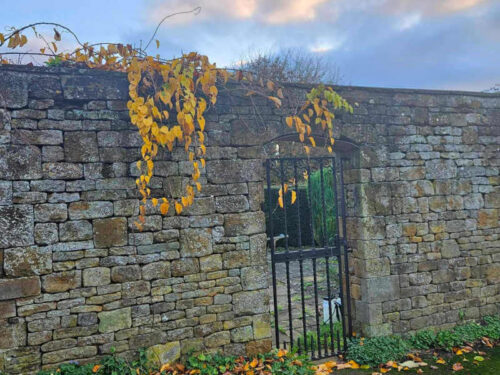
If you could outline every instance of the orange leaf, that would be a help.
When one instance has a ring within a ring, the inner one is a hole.
[[[297,196],[296,191],[293,191],[292,189],[291,196],[291,203],[294,204],[296,200]]]
[[[440,356],[440,359],[439,357],[437,361],[436,359],[436,363],[441,364],[446,364],[446,361],[442,358]]]
[[[268,96],[268,98],[272,101],[273,101],[277,108],[279,108],[281,105],[281,100],[279,98],[271,96]]]
[[[93,374],[94,373],[98,372],[101,366],[101,365],[98,364],[94,366],[92,370]]]
[[[464,369],[464,368],[460,362],[456,362],[458,363],[453,364],[452,368],[454,372],[455,371],[460,371]]]
[[[178,215],[182,212],[183,208],[182,204],[178,203],[180,202],[175,202],[175,210]]]

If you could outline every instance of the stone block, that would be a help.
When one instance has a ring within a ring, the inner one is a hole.
[[[269,294],[267,290],[246,291],[238,292],[233,295],[233,310],[237,316],[251,315],[258,314],[267,313],[269,310]]]
[[[81,271],[67,271],[55,273],[50,274],[42,277],[43,290],[48,293],[56,293],[65,292],[69,290],[79,288],[81,285]]]
[[[128,240],[127,235],[127,218],[108,218],[106,219],[97,219],[93,221],[94,241],[96,248],[102,248],[116,246],[122,246],[126,245]]]
[[[12,323],[12,324],[4,320],[0,320],[0,349],[12,349],[26,345],[27,332],[26,331],[26,325],[24,322]]]
[[[455,161],[451,160],[443,159],[437,159],[433,160],[425,161],[426,179],[449,179],[457,177],[457,167]]]
[[[459,256],[460,256],[460,250],[458,245],[455,240],[443,240],[437,243],[436,244],[436,251],[440,251],[441,253],[442,258],[448,259],[451,258],[455,258]]]
[[[399,276],[385,276],[379,277],[365,279],[361,279],[361,297],[363,302],[373,303],[389,301],[399,299],[400,288],[399,283]]]
[[[42,356],[42,364],[49,364],[56,363],[73,359],[79,359],[92,358],[97,355],[97,346],[81,346],[83,347],[78,347],[63,349],[51,352],[45,353]]]
[[[110,284],[111,280],[110,276],[111,272],[109,268],[103,267],[96,267],[92,268],[88,268],[84,269],[82,273],[83,281],[83,287],[96,286],[100,286]]]
[[[97,144],[96,132],[78,131],[76,132],[65,132],[64,137],[65,160],[69,162],[95,162],[99,161],[99,152]]]
[[[147,349],[145,353],[149,363],[151,363],[156,368],[160,368],[164,364],[170,363],[171,364],[176,362],[180,358],[181,350],[180,341],[174,341],[163,344],[159,344],[152,346]]]
[[[483,209],[478,211],[477,224],[478,228],[496,228],[500,226],[499,217],[499,210],[497,209]]]
[[[92,219],[108,217],[113,215],[113,205],[111,202],[103,201],[93,201],[91,202],[76,202],[70,203],[68,213],[69,211],[69,217],[71,220]]]
[[[226,331],[219,331],[221,332],[216,332],[204,338],[204,343],[207,348],[218,348],[230,343],[231,341],[230,332]]]
[[[144,296],[149,294],[151,290],[150,284],[148,281],[144,281],[135,281],[127,282],[122,284],[122,298],[135,298]]]
[[[203,272],[208,272],[220,270],[222,269],[222,256],[219,254],[212,254],[214,255],[210,255],[203,257],[202,256],[199,260],[200,264],[200,271]]]
[[[147,264],[142,267],[142,277],[144,280],[165,279],[169,279],[171,274],[170,271],[170,262],[162,261],[163,262],[158,262]]]
[[[77,164],[64,162],[48,162],[43,164],[42,169],[44,178],[53,179],[57,179],[70,180],[79,179],[83,178],[83,167],[81,164]]]
[[[199,271],[199,260],[196,258],[182,258],[184,259],[173,260],[171,263],[171,273],[173,277],[177,277],[182,276],[198,273]]]
[[[131,313],[131,309],[132,308],[129,307],[110,311],[106,311],[98,313],[99,324],[98,326],[99,332],[104,333],[115,332],[124,329],[130,328],[132,325]]]
[[[270,339],[263,339],[261,340],[257,340],[248,342],[245,346],[245,349],[246,355],[251,356],[255,356],[262,353],[266,353],[272,350],[272,340]]]
[[[249,204],[248,200],[245,195],[231,195],[227,196],[216,197],[215,206],[217,212],[224,213],[234,213],[247,211],[249,208]]]
[[[10,181],[0,181],[0,206],[7,205],[11,205],[12,203],[12,182]]]
[[[89,221],[83,220],[76,220],[74,221],[69,221],[59,224],[59,240],[64,242],[73,241],[80,241],[89,240],[93,238],[93,234],[92,225]]]
[[[47,248],[40,248],[36,246],[32,246],[28,247],[24,247],[8,249],[4,250],[4,270],[6,275],[15,277],[39,275],[50,273],[52,270],[52,252]]]
[[[256,211],[258,212],[249,212],[234,214],[229,214],[225,215],[224,225],[225,235],[227,236],[231,236],[250,235],[265,232],[265,213]]]
[[[0,302],[0,315],[3,319],[7,319],[16,316],[16,305],[14,300],[10,300],[12,301],[8,301]]]
[[[242,286],[244,290],[253,290],[267,288],[268,286],[268,266],[253,266],[251,267],[246,267],[241,269],[241,280]]]
[[[14,145],[10,146],[0,146],[0,175],[3,179],[12,180],[34,180],[42,178],[41,157],[41,153],[38,147],[32,146],[21,146]]]
[[[0,108],[6,107],[9,108],[22,108],[28,105],[28,75],[24,73],[18,72],[2,71],[0,78],[0,87],[2,87],[2,96],[0,99]]]
[[[212,253],[212,238],[211,229],[194,229],[190,228],[188,229],[184,229],[180,231],[180,251],[182,257],[199,257],[209,255]]]
[[[34,233],[35,243],[42,245],[46,245],[56,243],[59,239],[58,235],[57,224],[53,223],[39,223],[35,225]]]
[[[71,100],[128,100],[128,82],[125,78],[121,79],[113,75],[102,74],[97,77],[90,75],[69,75],[61,77],[61,82],[64,99]]]
[[[40,294],[41,290],[41,286],[39,277],[21,277],[23,278],[9,279],[0,279],[0,300],[6,300],[25,297],[36,296]]]
[[[241,327],[235,328],[230,331],[231,335],[231,341],[234,342],[247,342],[253,340],[254,338],[252,326],[243,326],[245,327]]]
[[[264,179],[264,168],[261,159],[250,159],[248,160],[218,160],[208,161],[206,166],[208,183],[223,184],[240,182],[261,181]]]
[[[66,220],[68,215],[67,211],[67,207],[65,203],[60,203],[54,204],[49,203],[45,204],[40,204],[35,206],[34,210],[34,214],[35,222],[62,222]]]
[[[26,205],[14,205],[12,206],[0,206],[0,231],[2,234],[0,237],[0,248],[23,246],[32,245],[34,242],[34,235],[33,231],[34,223],[34,219],[32,206]]]
[[[140,280],[141,278],[141,270],[140,266],[136,265],[132,265],[128,266],[116,266],[111,269],[111,280],[116,283],[124,283],[124,282]]]

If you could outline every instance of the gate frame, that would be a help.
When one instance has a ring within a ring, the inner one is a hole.
[[[284,173],[284,166],[287,161],[293,167],[295,183],[295,189],[298,193],[298,183],[297,162],[307,161],[307,172],[310,177],[311,160],[319,162],[321,181],[323,240],[322,246],[318,249],[314,242],[309,246],[301,244],[300,203],[300,194],[297,193],[297,201],[299,250],[289,252],[286,204],[283,205],[285,226],[285,242],[286,252],[276,254],[272,216],[272,204],[268,204],[268,209],[270,240],[273,295],[274,315],[276,346],[280,346],[279,316],[277,296],[276,263],[285,263],[286,270],[289,330],[290,336],[290,347],[294,345],[293,320],[291,305],[290,276],[289,266],[291,261],[299,261],[300,271],[301,289],[302,320],[304,335],[304,352],[310,353],[312,359],[320,359],[343,353],[347,347],[347,339],[353,336],[353,321],[354,317],[351,310],[351,300],[349,270],[349,257],[348,253],[345,194],[344,178],[343,174],[345,157],[332,156],[302,157],[289,157],[267,158],[265,162],[268,203],[272,201],[272,189],[271,174],[273,161],[278,163],[281,189],[284,191],[285,178]],[[329,316],[332,317],[332,299],[329,259],[336,256],[338,263],[339,291],[341,302],[343,349],[340,351],[340,338],[337,331],[337,347],[335,351],[333,323],[330,318],[330,351],[325,334],[323,353],[321,346],[320,319],[317,309],[319,305],[318,300],[316,259],[326,259],[326,284],[327,282]],[[306,322],[304,292],[303,269],[302,262],[306,259],[311,259],[313,264],[314,292],[316,311],[315,316],[317,340],[317,347],[315,351],[312,336],[310,349],[307,348],[307,333]],[[334,244],[330,245],[326,243],[326,214],[324,168],[331,168],[335,204],[336,232]],[[314,232],[311,212],[310,230],[314,237]],[[299,352],[302,352],[301,344],[298,339],[297,344]],[[310,197],[308,198],[310,208],[312,208]],[[340,225],[342,225],[342,237],[340,233]],[[310,178],[307,186],[311,187]],[[340,176],[337,182],[337,172]],[[283,345],[286,349],[286,341]],[[323,161],[327,161],[326,166]]]

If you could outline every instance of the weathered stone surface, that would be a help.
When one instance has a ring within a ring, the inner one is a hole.
[[[183,258],[185,259],[174,260],[171,264],[171,272],[173,277],[183,276],[193,274],[199,272],[199,263],[198,259],[194,258]]]
[[[33,231],[34,221],[33,210],[31,206],[27,205],[15,205],[13,206],[0,206],[0,229],[2,233],[0,237],[0,248],[3,248],[30,245],[34,243],[34,236]]]
[[[224,213],[228,213],[243,212],[249,210],[249,204],[246,196],[242,195],[232,195],[228,196],[217,197],[215,205],[217,212]]]
[[[49,273],[52,271],[52,252],[47,248],[40,248],[36,246],[29,246],[31,247],[26,247],[7,249],[4,252],[4,270],[6,275],[15,277],[26,276],[41,275]]]
[[[216,348],[230,343],[231,341],[230,332],[226,331],[220,331],[222,332],[217,332],[210,335],[204,338],[204,343],[207,348]]]
[[[117,79],[117,76],[100,74],[96,77],[88,75],[70,75],[61,77],[61,82],[63,93],[65,99],[94,100],[100,99],[109,100],[117,99],[124,100],[128,100],[128,83],[126,79]]]
[[[77,164],[64,162],[48,162],[43,164],[42,168],[43,170],[43,177],[51,179],[65,179],[70,180],[83,178],[83,167],[81,164]]]
[[[8,279],[0,279],[0,300],[8,300],[16,298],[28,297],[33,296],[39,295],[41,290],[41,286],[39,277],[22,277],[24,278]]]
[[[142,267],[142,276],[144,280],[165,279],[170,278],[170,262],[157,262],[148,264]]]
[[[3,89],[2,93],[2,97],[0,100],[0,107],[15,108],[22,108],[26,106],[28,102],[28,75],[24,73],[4,71],[0,75],[0,85]]]
[[[34,210],[35,216],[35,222],[64,222],[67,218],[67,207],[65,203],[52,204],[44,204],[36,205]]]
[[[135,281],[141,279],[141,270],[140,266],[136,265],[132,265],[128,266],[116,266],[111,269],[111,280],[116,283],[121,283],[131,281]]]
[[[453,178],[457,176],[457,170],[456,163],[452,160],[446,160],[439,159],[435,160],[430,160],[425,163],[426,177],[428,179],[446,179]]]
[[[35,243],[41,245],[45,245],[52,244],[57,242],[59,238],[58,233],[57,224],[53,223],[39,223],[35,225],[34,232]]]
[[[71,289],[75,289],[81,286],[81,271],[65,271],[63,272],[54,273],[42,277],[43,290],[48,293],[56,293],[65,292]]]
[[[127,244],[127,218],[109,218],[107,219],[100,219],[94,220],[93,224],[94,236],[94,242],[96,247],[98,248],[116,246],[122,246]]]
[[[92,132],[66,132],[64,136],[64,140],[65,160],[71,162],[95,162],[99,161],[99,156],[96,133]]]
[[[180,341],[174,341],[163,344],[159,344],[149,347],[146,351],[146,357],[150,363],[155,364],[158,368],[165,364],[170,363],[174,363],[180,358],[181,350]]]
[[[246,213],[233,214],[229,214],[225,215],[224,228],[226,236],[248,235],[260,233],[265,231],[265,216],[263,212],[244,212]]]
[[[236,315],[240,316],[248,314],[248,315],[259,314],[268,312],[269,295],[267,290],[260,290],[256,291],[246,291],[233,294],[233,308]]]
[[[42,177],[41,156],[39,148],[34,146],[0,146],[0,175],[3,179],[14,180],[26,180],[39,179]]]
[[[111,281],[110,275],[111,273],[110,269],[105,267],[96,267],[94,268],[88,268],[84,269],[82,273],[83,281],[83,286],[87,287],[90,286],[100,286],[109,284]]]
[[[84,347],[79,347],[64,349],[46,353],[42,354],[42,360],[44,364],[50,364],[59,362],[75,358],[79,359],[90,358],[94,357],[97,353],[97,346],[82,346]]]
[[[220,160],[208,161],[206,164],[208,182],[217,184],[220,183],[235,183],[239,182],[262,181],[264,178],[264,170],[262,160],[258,159],[253,160]]]
[[[198,257],[208,255],[212,253],[212,240],[211,229],[193,229],[184,229],[180,231],[180,248],[182,257]]]
[[[11,349],[24,346],[26,345],[26,336],[27,338],[25,322],[21,322],[12,324],[4,320],[0,320],[0,349]]]
[[[13,204],[12,203],[12,182],[8,181],[0,181],[0,206]]]
[[[241,269],[241,280],[243,289],[248,290],[262,289],[268,287],[268,268],[265,266],[254,266],[250,267],[246,267]]]
[[[115,332],[124,329],[132,327],[131,311],[131,307],[109,311],[106,311],[98,313],[99,325],[99,332],[104,333]]]
[[[73,221],[67,221],[63,223],[59,224],[59,240],[64,242],[71,241],[80,241],[89,240],[93,238],[93,229],[92,225],[89,221],[83,220],[77,220]]]
[[[113,205],[111,202],[103,201],[94,201],[92,202],[75,202],[70,204],[68,210],[69,214],[69,218],[72,220],[91,219],[107,217],[113,215]]]

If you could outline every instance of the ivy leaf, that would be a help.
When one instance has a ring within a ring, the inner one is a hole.
[[[155,41],[156,43],[156,47],[159,48],[160,44],[160,42],[157,38]]]
[[[279,108],[281,105],[281,100],[279,98],[271,96],[268,96],[268,98],[272,101],[273,101],[277,108]]]
[[[297,196],[296,191],[292,190],[291,193],[291,204],[294,204],[297,198]]]

